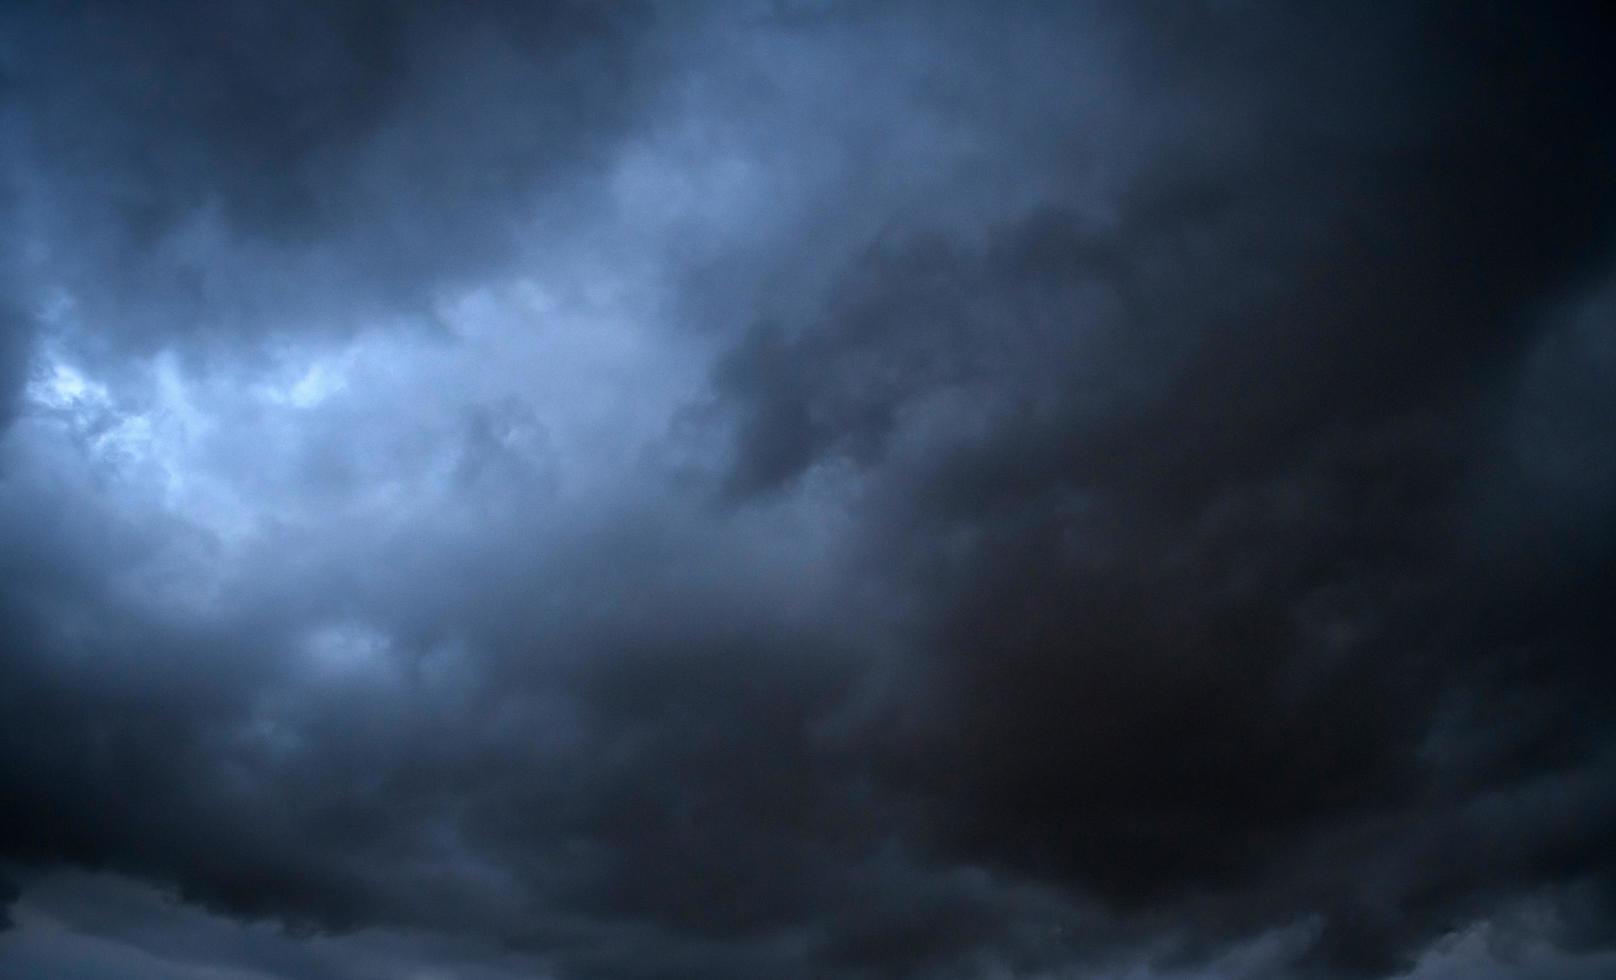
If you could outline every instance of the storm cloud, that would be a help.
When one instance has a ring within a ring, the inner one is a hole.
[[[1616,134],[1609,15],[1596,4],[575,3],[10,4],[0,17],[0,972],[22,976],[841,978],[1600,977],[1616,951],[1616,287]]]

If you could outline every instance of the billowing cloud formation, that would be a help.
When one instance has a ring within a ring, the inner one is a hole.
[[[2,13],[5,248],[0,548],[0,967],[88,975],[685,977],[1590,976],[1608,970],[1616,916],[1616,623],[1606,601],[1616,583],[1616,147],[1598,7],[1419,4],[1323,11],[1251,4],[571,4],[17,6]]]

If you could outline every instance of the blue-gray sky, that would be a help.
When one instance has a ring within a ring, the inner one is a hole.
[[[0,8],[0,969],[6,977],[973,980],[1468,977],[1592,980],[1616,960],[1616,135],[1611,16],[1596,3],[846,2],[9,3]]]

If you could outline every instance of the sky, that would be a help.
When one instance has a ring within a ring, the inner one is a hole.
[[[1378,980],[1589,980],[1616,975],[1616,74],[1616,19],[1598,3],[906,0],[14,3],[0,5],[0,976],[22,980]]]

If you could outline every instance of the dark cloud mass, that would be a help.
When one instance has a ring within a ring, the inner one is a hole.
[[[0,975],[25,977],[910,978],[1595,978],[1616,958],[1616,137],[1610,15],[1598,4],[573,3],[7,4],[0,19]]]

